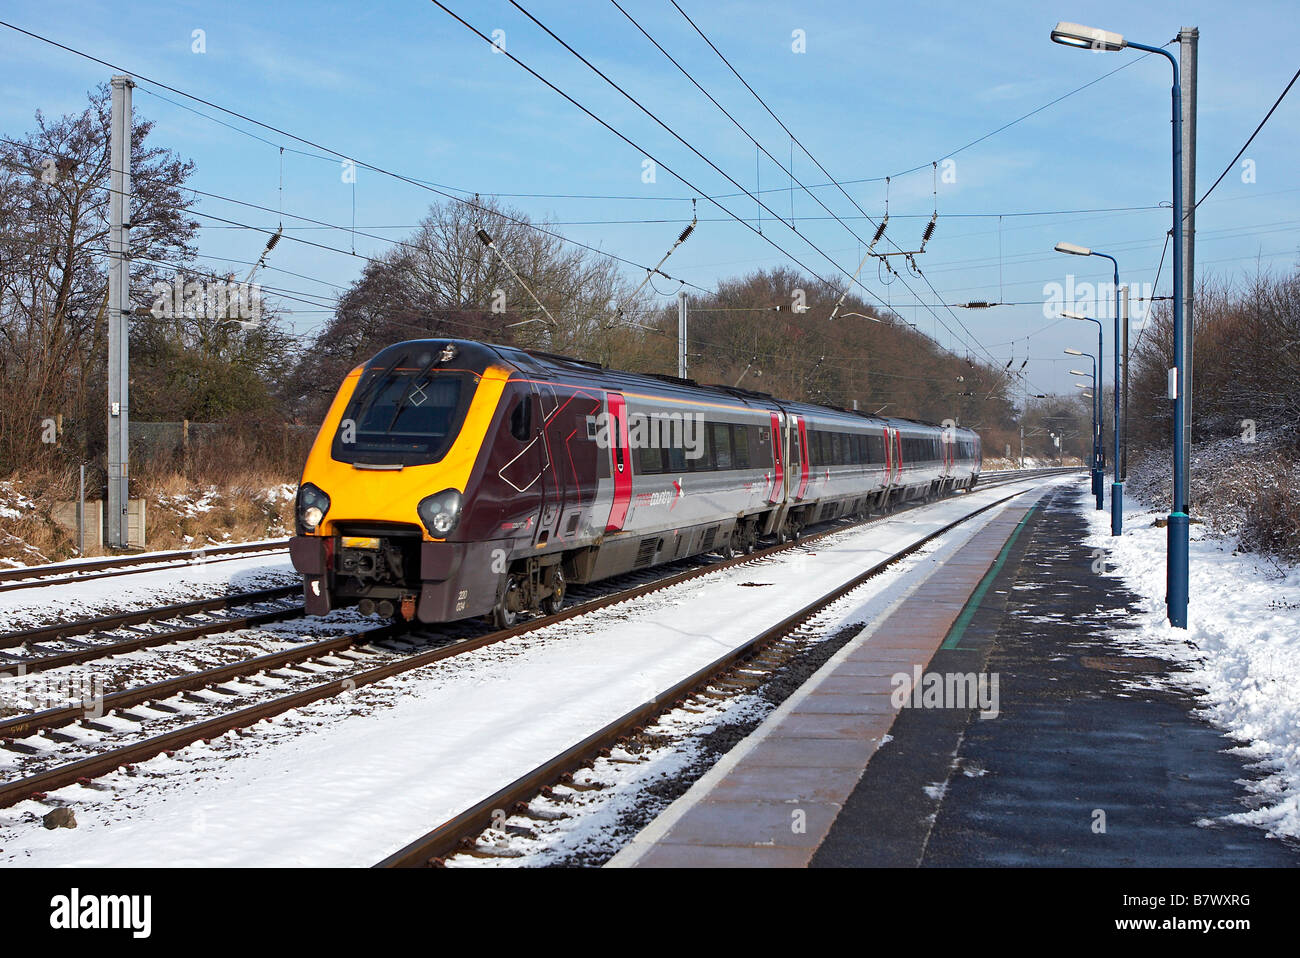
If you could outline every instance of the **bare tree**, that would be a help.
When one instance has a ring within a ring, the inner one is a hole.
[[[0,380],[11,401],[0,405],[0,469],[5,471],[41,452],[39,423],[43,417],[63,413],[78,430],[70,437],[83,455],[97,450],[102,441],[93,425],[103,413],[102,389],[106,336],[107,279],[106,268],[110,182],[109,140],[111,92],[105,83],[89,94],[89,106],[81,113],[49,120],[38,110],[35,131],[0,142]],[[166,271],[186,265],[194,256],[192,241],[198,225],[187,212],[191,202],[182,189],[194,167],[163,148],[147,145],[153,122],[137,118],[132,131],[131,257],[133,290],[140,290]]]

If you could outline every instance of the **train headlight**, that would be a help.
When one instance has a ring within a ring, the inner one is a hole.
[[[429,496],[420,501],[417,507],[417,512],[424,526],[433,537],[446,538],[455,528],[459,520],[462,501],[461,493],[454,489],[448,489],[433,495]]]
[[[330,499],[320,488],[309,482],[301,485],[298,491],[296,514],[300,532],[313,532],[318,528],[330,506]]]

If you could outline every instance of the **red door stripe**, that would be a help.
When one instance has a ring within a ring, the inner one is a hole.
[[[802,499],[805,495],[809,481],[809,474],[810,470],[809,463],[808,444],[804,417],[800,416],[796,418],[800,451],[800,483],[797,494],[797,498]]]
[[[610,392],[607,396],[611,426],[612,460],[614,484],[614,496],[605,531],[618,531],[623,528],[630,504],[632,487],[632,473],[627,420],[624,396]]]

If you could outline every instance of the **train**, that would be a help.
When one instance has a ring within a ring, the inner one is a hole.
[[[290,559],[303,580],[306,613],[317,616],[352,605],[363,614],[431,624],[484,616],[503,629],[527,614],[559,612],[569,587],[708,553],[743,554],[771,541],[791,541],[813,524],[876,512],[973,488],[980,476],[980,436],[969,428],[874,415],[664,375],[619,371],[588,361],[528,349],[456,339],[423,339],[392,344],[349,372],[330,405],[306,460],[296,498]]]

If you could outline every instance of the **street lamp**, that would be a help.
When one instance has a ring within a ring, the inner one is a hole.
[[[1055,248],[1058,252],[1074,255],[1103,257],[1112,261],[1115,305],[1114,320],[1114,334],[1112,349],[1114,360],[1113,393],[1114,407],[1112,424],[1113,444],[1112,468],[1113,480],[1111,490],[1111,519],[1112,535],[1120,535],[1122,531],[1122,515],[1123,485],[1119,470],[1121,425],[1120,421],[1121,393],[1120,356],[1121,330],[1120,325],[1120,286],[1117,260],[1108,254],[1067,242],[1058,242]]]
[[[1100,399],[1095,400],[1095,411],[1096,433],[1094,439],[1094,454],[1092,476],[1092,485],[1093,493],[1097,500],[1097,509],[1103,508],[1104,486],[1104,417]],[[1062,310],[1062,316],[1071,319],[1096,323],[1098,327],[1098,351],[1095,358],[1099,371],[1103,360],[1104,355],[1103,342],[1103,326],[1101,320]],[[1099,387],[1095,391],[1097,396],[1101,396],[1101,391]]]
[[[1172,66],[1172,163],[1173,185],[1172,233],[1173,239],[1174,366],[1169,372],[1169,397],[1173,402],[1173,496],[1167,529],[1167,615],[1172,626],[1186,629],[1189,593],[1189,524],[1184,452],[1186,406],[1184,357],[1187,331],[1184,327],[1182,262],[1183,233],[1182,128],[1182,102],[1179,61],[1165,49],[1127,40],[1120,34],[1061,21],[1051,32],[1051,39],[1059,44],[1098,50],[1115,51],[1127,47],[1164,56]]]
[[[1102,414],[1099,400],[1093,399],[1093,440],[1091,476],[1092,492],[1096,501],[1096,509],[1101,510],[1104,506],[1102,451]],[[1076,349],[1067,348],[1063,351],[1068,355],[1089,358],[1093,364],[1093,396],[1100,395],[1100,385],[1098,381],[1098,358]],[[1085,318],[1066,313],[1071,318],[1084,319]]]

